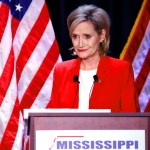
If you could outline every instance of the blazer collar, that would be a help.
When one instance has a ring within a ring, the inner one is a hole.
[[[79,73],[81,60],[82,59],[78,58],[74,60],[72,64],[71,71],[71,72],[73,76],[75,75],[79,76]]]
[[[108,56],[105,56],[101,58],[98,66],[97,73],[97,74],[99,81],[94,83],[93,91],[91,95],[90,102],[91,104],[95,104],[93,103],[97,95],[97,94],[101,88],[104,82],[107,75],[106,74],[107,71],[109,66],[108,61]],[[78,58],[74,60],[71,66],[70,73],[70,75],[73,81],[73,77],[76,75],[79,76],[79,73],[81,60],[82,59]],[[78,106],[78,94],[79,84],[78,84],[74,82],[75,83],[72,83],[75,88],[71,88],[76,90],[71,90],[71,93],[69,93],[73,96],[71,97],[76,97],[75,99],[73,108],[77,108]]]
[[[108,56],[105,56],[101,58],[98,66],[97,74],[98,78],[98,82],[95,82],[94,85],[90,100],[90,103],[92,100],[93,102],[96,97],[104,82],[107,75],[106,74],[109,66],[108,62],[109,64],[108,60]]]
[[[108,56],[105,56],[101,58],[98,66],[97,75],[101,73],[102,72],[107,70],[109,65],[108,64]],[[80,58],[76,58],[78,59],[74,59],[74,60],[71,67],[71,71],[72,71],[77,75],[78,74],[79,75],[80,66],[81,60]]]
[[[70,98],[74,101],[70,102],[73,104],[72,107],[73,108],[78,108],[79,96],[79,83],[78,82],[74,82],[73,79],[75,75],[79,77],[80,64],[81,62],[80,58],[76,58],[78,59],[74,59],[72,62],[70,69],[70,75],[68,76],[70,76],[72,81],[71,84],[70,89],[71,87],[70,94]]]
[[[98,77],[99,81],[100,82],[96,82],[94,85],[94,89],[92,90],[96,91],[98,90],[98,89],[103,83],[106,77],[106,73],[109,67],[109,57],[107,56],[105,56],[101,58],[98,66],[97,73],[96,73]],[[71,74],[70,74],[72,78],[76,75],[79,76],[80,67],[81,59],[79,58],[78,58],[73,61],[70,71],[71,69]],[[92,96],[93,98],[93,93]]]

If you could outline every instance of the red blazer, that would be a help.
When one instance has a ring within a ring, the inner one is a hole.
[[[102,58],[101,57],[100,62],[98,68],[97,73],[99,80],[99,82],[95,82],[89,103],[89,109],[111,109],[111,112],[134,112],[139,111],[139,104],[137,99],[135,95],[133,71],[131,65],[127,62],[122,60],[116,59],[106,56]],[[78,95],[79,91],[79,83],[75,82],[74,81],[73,79],[75,75],[79,76],[80,63],[80,59],[78,57],[77,59],[69,60],[70,61],[65,61],[59,64],[57,64],[54,70],[52,93],[50,101],[48,105],[48,108],[78,108],[78,103],[79,99]]]

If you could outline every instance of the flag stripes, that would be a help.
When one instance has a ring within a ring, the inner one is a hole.
[[[1,43],[0,44],[0,149],[4,150],[21,149],[22,143],[23,130],[23,126],[20,126],[20,124],[23,124],[23,119],[20,112],[19,107],[19,102],[17,98],[17,91],[16,78],[15,65],[14,52],[12,46],[12,42],[11,21],[12,16],[11,18],[10,10],[6,4],[2,3],[1,2],[0,15],[0,24],[2,28],[1,27],[0,33],[1,37],[0,38]],[[18,134],[18,130],[20,131]],[[17,134],[17,139],[16,137]]]
[[[17,67],[17,80],[19,80],[23,69],[28,61],[28,60],[32,54],[36,47],[47,26],[49,20],[48,13],[47,9],[45,9],[46,5],[44,5],[44,7],[42,9],[40,14],[39,15],[39,16],[34,25],[30,31],[30,32],[27,36],[21,48],[21,50],[18,57],[16,65]]]
[[[13,52],[11,48],[10,55],[8,52],[8,58],[3,70],[3,71],[0,78],[0,92],[1,90],[0,95],[0,107],[3,101],[3,99],[4,99],[10,84],[12,77],[14,69],[13,62],[14,61],[12,57],[13,57]]]
[[[147,102],[146,109],[145,107],[145,112],[150,112],[150,98]]]
[[[35,108],[46,108],[47,104],[50,99],[51,90],[53,75],[53,69],[56,63],[62,61],[59,52],[58,46],[53,29],[48,10],[46,5],[45,0],[25,0],[27,1],[19,0],[3,0],[0,4],[0,42],[1,40],[0,49],[0,107],[0,121],[1,125],[0,132],[0,149],[15,150],[22,150],[22,140],[26,141],[23,147],[26,147],[26,143],[28,140],[25,130],[24,135],[24,140],[23,137],[24,124],[21,112],[26,108],[30,109]]]
[[[149,22],[149,9],[150,5],[147,0],[144,0],[141,8],[137,18],[131,32],[127,42],[125,45],[125,46],[120,56],[121,59],[125,59],[130,61],[132,64],[132,62],[134,59],[135,55],[136,55],[139,48],[142,40],[144,36],[145,32],[146,29]],[[130,49],[130,50],[127,49],[131,48]]]
[[[149,85],[150,81],[150,74],[149,72],[148,78],[146,80],[142,90],[139,96],[139,100],[141,108],[141,112],[150,112],[150,83]]]
[[[137,88],[137,92],[138,96],[139,96],[141,92],[147,78],[150,70],[149,68],[150,62],[150,50],[149,48],[149,52],[148,52],[144,61],[141,69],[135,81],[135,84]]]
[[[137,18],[130,35],[128,39],[127,43],[124,48],[123,51],[120,56],[121,59],[127,60],[131,62],[133,67],[134,72],[135,84],[136,89],[139,100],[141,111],[142,112],[146,111],[148,110],[150,95],[150,70],[150,25],[150,12],[149,14],[150,6],[150,2],[149,4],[148,0],[144,0],[140,11]]]
[[[149,44],[148,44],[150,39],[149,34],[150,36],[150,22],[147,27],[147,29],[142,40],[139,48],[136,54],[136,57],[133,61],[133,67],[135,68],[134,73],[136,79],[140,73],[140,72],[142,68],[142,67],[148,71],[148,68],[143,67],[142,63],[143,64],[144,64],[149,61],[148,60],[149,54],[148,56],[149,50]],[[139,67],[136,67],[137,66]]]
[[[1,5],[0,10],[0,28],[1,26],[0,31],[0,42],[1,40],[3,35],[7,22],[9,14],[9,9],[6,4],[2,3],[1,3],[0,7]]]
[[[40,67],[36,74],[30,83],[23,96],[20,106],[21,110],[23,111],[24,108],[30,108],[35,100],[35,99],[43,86],[47,78],[52,70],[52,69],[58,58],[59,57],[55,57],[58,56],[59,53],[60,52],[55,50],[58,49],[56,42],[56,40],[55,40],[51,48],[47,54],[47,55],[43,61],[43,62]],[[52,58],[55,60],[53,61],[48,58]],[[26,101],[29,99],[30,99],[30,101]],[[49,66],[49,69],[46,68]],[[34,92],[33,90],[34,88]]]
[[[16,84],[16,82],[13,76],[11,82],[7,93],[4,99],[0,109],[0,122],[1,126],[0,135],[0,149],[3,150],[21,150],[22,148],[22,141],[24,125],[22,114],[20,113],[19,106],[19,102],[17,98],[15,99],[17,93],[15,92],[16,88],[14,86],[14,81]],[[14,100],[13,98],[14,96]],[[13,92],[15,93],[12,93]]]

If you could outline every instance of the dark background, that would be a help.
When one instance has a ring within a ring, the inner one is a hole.
[[[63,60],[68,60],[73,58],[73,55],[72,57],[69,50],[68,49],[73,46],[72,45],[69,35],[67,27],[67,17],[72,10],[83,4],[93,4],[98,6],[104,9],[108,12],[109,15],[111,20],[110,41],[110,47],[108,55],[117,58],[119,58],[120,54],[123,49],[124,46],[127,41],[128,37],[133,26],[136,18],[141,7],[143,0],[46,0],[46,2],[50,12],[50,15],[53,26],[60,50],[61,55]]]

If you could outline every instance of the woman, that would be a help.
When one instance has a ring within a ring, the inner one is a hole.
[[[73,48],[71,48],[78,57],[77,59],[66,61],[56,65],[54,72],[54,76],[52,92],[51,99],[48,105],[48,108],[78,108],[83,110],[90,109],[109,109],[113,112],[135,112],[139,110],[138,102],[135,96],[133,71],[131,66],[128,62],[121,60],[116,59],[106,56],[106,54],[109,48],[110,37],[109,33],[110,27],[110,19],[108,15],[104,10],[93,5],[83,5],[72,11],[68,17],[67,22],[71,40],[73,44]]]

